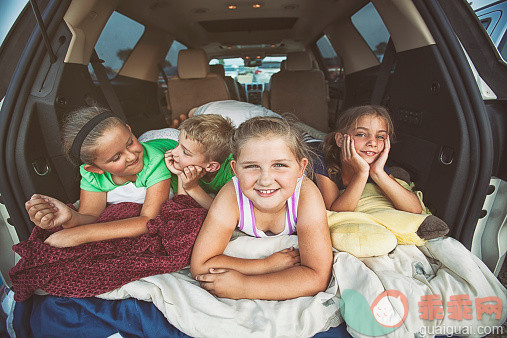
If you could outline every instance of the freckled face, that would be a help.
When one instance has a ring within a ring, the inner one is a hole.
[[[179,137],[179,141],[177,147],[172,150],[174,161],[174,165],[176,169],[181,170],[190,165],[199,166],[206,169],[208,162],[202,148],[203,148],[202,144],[188,137],[185,131],[181,131]]]
[[[359,156],[366,160],[368,164],[373,163],[384,149],[385,145],[384,141],[387,137],[387,125],[384,119],[378,116],[372,115],[366,115],[368,116],[363,116],[357,120],[357,123],[348,130],[347,133],[354,141],[355,149]],[[341,147],[341,144],[337,141],[338,146]]]
[[[267,212],[275,212],[284,207],[288,198],[294,193],[298,178],[302,176],[308,160],[305,158],[298,162],[295,156],[282,137],[273,137],[266,138],[254,138],[247,141],[242,147],[238,158],[230,163],[236,175],[241,189],[245,196],[251,200],[256,209]]]
[[[101,137],[96,141],[99,145],[95,150],[95,158],[94,165],[100,169],[117,176],[122,177],[133,175],[137,175],[143,168],[143,161],[144,149],[135,136],[131,133],[130,129],[126,126],[118,124],[112,127]]]

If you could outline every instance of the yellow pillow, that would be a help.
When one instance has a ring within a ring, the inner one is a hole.
[[[379,225],[373,224],[366,217],[361,223],[362,214],[354,212],[349,213],[345,212],[337,213],[328,211],[328,220],[333,247],[337,250],[347,252],[359,258],[385,255],[394,249],[397,244],[396,236],[390,231],[384,227]]]

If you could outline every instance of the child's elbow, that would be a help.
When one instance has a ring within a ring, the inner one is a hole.
[[[195,279],[196,276],[202,274],[206,273],[208,272],[207,268],[202,260],[197,259],[197,257],[192,256],[190,266],[190,272],[193,278]]]
[[[421,214],[422,210],[422,206],[418,203],[418,204],[411,205],[410,208],[406,208],[409,210],[406,210],[406,211],[417,214]]]
[[[329,283],[331,279],[331,267],[327,270],[325,270],[315,271],[314,285],[314,289],[315,293],[314,294],[325,291],[328,287]]]

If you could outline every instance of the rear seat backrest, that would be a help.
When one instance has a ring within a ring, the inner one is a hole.
[[[210,73],[208,61],[206,54],[203,50],[197,49],[189,49],[185,50],[181,50],[178,55],[178,75],[171,78],[168,82],[168,96],[173,118],[177,118],[181,113],[187,115],[192,108],[214,101],[227,100],[231,98],[224,79],[220,75]]]
[[[287,55],[286,66],[286,70],[278,72],[271,77],[271,84],[269,102],[270,109],[278,113],[291,113],[295,115],[303,122],[323,132],[328,132],[328,119],[327,88],[323,72],[318,69],[313,69],[313,65],[310,56],[307,52],[292,52]]]
[[[236,81],[230,76],[226,76],[224,66],[221,64],[210,65],[210,70],[211,72],[220,76],[224,79],[232,99],[235,100],[240,101],[240,96]]]

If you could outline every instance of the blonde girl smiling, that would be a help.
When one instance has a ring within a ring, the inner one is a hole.
[[[194,246],[191,262],[191,272],[204,289],[219,297],[278,300],[314,295],[327,287],[331,274],[332,251],[324,204],[318,188],[304,174],[308,161],[307,149],[301,138],[301,133],[285,119],[266,117],[257,117],[244,122],[235,132],[233,146],[234,161],[230,162],[236,177],[222,188],[212,205]],[[223,254],[235,228],[255,237],[283,236],[297,233],[299,249],[288,248],[263,259],[246,259],[231,257]]]

